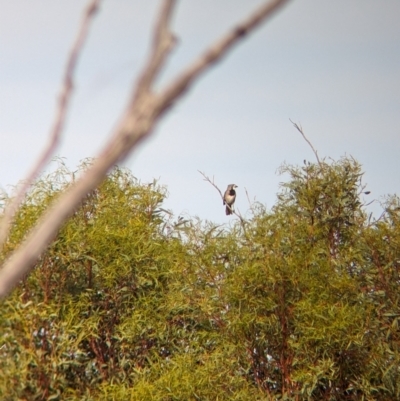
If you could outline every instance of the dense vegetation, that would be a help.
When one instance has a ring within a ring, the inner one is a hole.
[[[383,400],[400,400],[400,291],[400,200],[395,196],[388,198],[383,216],[377,220],[370,220],[364,211],[360,165],[351,158],[335,161],[282,167],[291,178],[282,186],[273,210],[267,210],[260,204],[251,205],[251,218],[226,228],[193,220],[176,219],[161,207],[167,191],[156,183],[141,184],[127,171],[117,167],[65,225],[33,271],[0,307],[0,400],[24,400]],[[25,234],[52,200],[74,180],[74,175],[61,166],[56,172],[44,178],[34,186],[20,212],[10,238],[1,256],[2,261],[23,239]]]

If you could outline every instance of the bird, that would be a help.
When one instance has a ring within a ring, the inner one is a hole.
[[[231,215],[233,212],[233,205],[235,201],[236,197],[236,193],[235,188],[239,187],[238,186],[234,184],[229,184],[224,194],[223,199],[223,205],[226,205],[226,215]]]

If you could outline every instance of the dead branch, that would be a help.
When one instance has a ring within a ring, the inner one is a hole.
[[[221,200],[224,201],[223,193],[222,192],[215,183],[214,180],[214,176],[212,180],[202,172],[198,170],[199,173],[203,176],[204,180],[210,183],[219,193],[221,197]]]
[[[199,173],[203,176],[205,181],[209,182],[219,193],[221,197],[221,199],[224,203],[224,197],[222,192],[215,183],[214,180],[214,176],[212,180],[204,173],[198,170]],[[242,226],[245,232],[245,221],[241,214],[239,210],[237,211],[233,209],[230,205],[226,204],[224,205],[229,208],[232,213],[233,214],[237,216],[240,219]]]
[[[17,210],[29,188],[48,162],[50,158],[53,154],[60,141],[62,132],[64,127],[70,101],[73,90],[73,78],[78,60],[85,42],[87,38],[90,24],[99,6],[100,0],[91,0],[86,9],[77,35],[67,60],[62,86],[59,97],[58,104],[53,125],[50,131],[48,142],[36,162],[27,176],[17,189],[10,202],[6,207],[3,214],[0,229],[0,250],[7,238]]]
[[[255,211],[254,207],[254,203],[252,203],[255,202],[256,198],[254,198],[253,202],[250,200],[249,194],[247,190],[247,188],[244,188],[247,200],[248,200],[249,205],[250,209],[253,213],[253,215]]]
[[[318,155],[316,150],[315,149],[312,144],[305,135],[301,126],[295,123],[290,119],[289,119],[297,130],[298,130],[305,140],[308,143],[312,150],[314,154],[315,155],[319,165],[321,166],[321,163]]]
[[[134,99],[136,99],[140,96],[151,91],[151,87],[162,68],[170,51],[175,43],[175,38],[169,30],[169,22],[172,16],[173,7],[175,6],[177,0],[168,0],[164,2],[163,7],[160,13],[158,22],[157,22],[154,34],[152,51],[146,66],[138,79]]]
[[[176,2],[172,0],[164,0],[162,6],[154,33],[152,51],[133,90],[131,99],[119,125],[110,139],[105,145],[93,164],[81,178],[75,182],[41,218],[26,240],[11,256],[0,271],[0,298],[6,296],[11,290],[29,271],[50,242],[54,239],[61,225],[73,212],[79,205],[85,196],[99,185],[111,168],[118,162],[122,161],[136,146],[140,141],[151,134],[160,118],[164,113],[204,71],[227,54],[229,50],[281,6],[289,0],[274,0],[265,4],[249,17],[207,50],[158,94],[152,92],[152,86],[158,73],[163,66],[173,42],[173,37],[168,28],[171,15]],[[243,219],[239,216],[243,224]]]
[[[191,64],[178,75],[165,89],[159,96],[161,107],[166,108],[170,106],[175,99],[184,92],[193,81],[203,72],[225,56],[230,49],[269,17],[289,0],[274,0],[264,4],[238,25],[212,45]]]

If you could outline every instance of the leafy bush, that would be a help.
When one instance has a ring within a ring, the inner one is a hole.
[[[275,206],[269,212],[260,204],[251,205],[252,217],[226,228],[194,220],[175,219],[161,207],[167,191],[156,183],[142,184],[127,170],[115,168],[99,188],[92,192],[62,229],[33,271],[2,305],[0,316],[0,399],[5,400],[255,400],[387,400],[400,399],[400,334],[399,330],[400,204],[398,197],[388,197],[382,219],[372,222],[366,217],[360,196],[363,191],[361,166],[350,157],[336,161],[282,167],[290,177],[282,186]],[[2,260],[22,241],[26,233],[61,190],[65,190],[79,172],[71,173],[62,164],[59,169],[36,184],[23,205],[10,238],[1,256]]]

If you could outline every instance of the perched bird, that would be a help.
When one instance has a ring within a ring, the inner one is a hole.
[[[224,194],[223,201],[223,205],[227,204],[226,209],[226,215],[231,215],[233,210],[233,205],[235,201],[236,197],[236,193],[235,190],[238,186],[234,184],[229,184]]]

